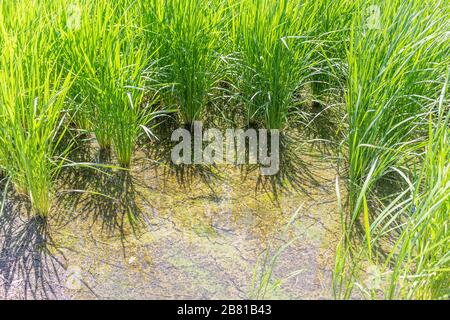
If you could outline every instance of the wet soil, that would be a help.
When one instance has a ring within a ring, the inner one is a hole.
[[[8,194],[0,221],[0,297],[8,299],[245,299],[259,298],[280,299],[331,299],[330,280],[335,248],[339,239],[339,217],[335,192],[336,169],[330,162],[310,157],[303,159],[316,179],[314,184],[305,181],[303,190],[288,188],[279,191],[275,200],[272,190],[256,189],[257,174],[249,174],[244,178],[240,169],[227,166],[216,168],[214,177],[192,180],[189,184],[180,182],[162,165],[155,164],[142,154],[129,171],[107,170],[107,174],[89,168],[72,170],[63,174],[54,207],[46,225],[37,219],[26,215],[21,201]],[[268,285],[263,287],[260,278],[269,270],[273,257],[278,257],[273,264],[273,274]]]

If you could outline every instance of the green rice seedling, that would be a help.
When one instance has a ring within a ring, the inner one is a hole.
[[[92,94],[93,90],[88,81],[91,70],[90,65],[85,63],[85,57],[91,57],[95,48],[92,46],[94,42],[100,40],[99,28],[95,28],[94,25],[90,25],[89,36],[93,38],[88,38],[88,31],[84,28],[86,21],[86,17],[89,17],[91,10],[91,2],[87,1],[80,1],[72,2],[64,1],[59,1],[54,11],[57,18],[54,22],[56,31],[59,37],[59,46],[62,51],[59,62],[62,68],[73,71],[75,80],[68,94],[70,105],[71,123],[76,129],[86,133],[92,130],[90,110],[92,107]],[[87,43],[90,39],[92,42],[88,47]],[[83,44],[87,47],[82,49]]]
[[[287,0],[280,1],[268,0],[259,1],[253,0],[241,0],[231,7],[233,19],[231,29],[231,36],[236,54],[233,66],[236,69],[234,83],[240,102],[244,107],[246,126],[252,128],[265,128],[272,132],[279,134],[280,140],[279,146],[270,147],[271,152],[278,152],[279,156],[280,169],[276,175],[268,177],[262,177],[258,179],[257,187],[270,188],[276,192],[276,186],[288,184],[299,186],[303,183],[301,175],[306,171],[298,167],[298,150],[301,146],[293,142],[299,137],[293,138],[288,131],[289,125],[297,121],[299,112],[298,108],[305,99],[302,95],[302,91],[310,80],[311,76],[320,65],[323,58],[316,52],[320,47],[321,40],[317,35],[318,30],[317,21],[320,14],[318,7],[313,1],[306,1],[302,2]]]
[[[436,75],[444,74],[442,67],[448,59],[445,48],[448,41],[448,16],[441,5],[427,5],[393,0],[380,2],[380,15],[376,27],[367,26],[366,7],[356,13],[351,30],[348,57],[349,72],[346,97],[349,126],[348,142],[349,152],[350,200],[351,210],[356,209],[354,205],[369,171],[377,160],[377,165],[369,183],[370,189],[391,171],[393,166],[401,166],[408,162],[424,145],[427,129],[427,123],[424,119],[429,101],[434,101],[440,90],[436,82]]]
[[[132,6],[132,2],[123,0],[113,5],[107,2],[87,1],[78,9],[81,17],[77,28],[64,30],[64,65],[76,67],[77,83],[72,92],[83,105],[77,109],[76,119],[81,120],[83,127],[93,131],[101,149],[107,150],[113,145],[120,165],[126,167],[130,166],[132,153],[139,135],[143,133],[152,134],[147,126],[154,115],[155,94],[146,89],[150,78],[154,76],[154,52],[152,53],[149,45],[144,41],[141,20],[136,18],[136,13]],[[90,123],[82,123],[88,119]]]
[[[65,5],[62,9],[66,19],[60,25],[62,35],[63,63],[67,68],[71,67],[77,75],[77,81],[71,94],[74,100],[79,102],[81,106],[77,111],[75,118],[77,125],[83,129],[91,129],[94,133],[101,149],[109,149],[112,144],[112,135],[109,105],[104,99],[101,86],[103,82],[110,82],[109,75],[103,71],[108,70],[108,56],[115,41],[121,37],[121,27],[114,8],[112,4],[102,1],[86,1],[75,4],[78,21],[76,25],[71,25],[69,21],[76,18],[70,16],[71,12]]]
[[[52,38],[47,35],[49,31],[43,23],[38,23],[33,19],[22,21],[18,24],[2,25],[2,39],[10,37],[9,42],[5,42],[0,58],[0,153],[3,159],[2,163],[3,169],[10,178],[18,192],[29,197],[34,213],[45,217],[49,212],[51,204],[53,180],[62,165],[65,151],[60,154],[56,154],[56,149],[65,130],[64,121],[62,114],[66,93],[71,81],[70,77],[57,69],[55,62],[57,52],[52,52]],[[40,7],[35,3],[31,4],[19,3],[18,8],[23,8],[24,4],[31,10],[36,10]],[[9,7],[10,13],[17,8]]]
[[[149,30],[148,37],[159,47],[159,63],[161,74],[158,81],[167,85],[165,90],[161,90],[164,105],[166,109],[171,109],[175,105],[178,109],[182,122],[187,126],[191,126],[195,120],[201,120],[201,114],[211,98],[212,91],[221,77],[222,65],[220,48],[223,44],[224,33],[221,29],[224,15],[224,1],[213,2],[204,0],[193,0],[189,1],[177,0],[153,0],[149,15],[155,22]]]
[[[108,134],[108,124],[106,120],[97,125],[93,125],[93,115],[99,114],[96,103],[98,87],[98,81],[94,80],[98,77],[97,69],[104,67],[104,56],[106,51],[118,39],[123,39],[126,20],[126,13],[135,1],[123,0],[117,1],[113,4],[107,1],[99,1],[83,0],[77,1],[57,0],[53,12],[56,17],[54,23],[60,41],[58,45],[63,51],[60,61],[61,65],[68,70],[72,70],[77,79],[74,83],[69,94],[74,106],[72,118],[73,122],[78,129],[95,132],[100,146],[104,149],[108,149],[111,144],[111,138]],[[99,116],[100,121],[103,116]]]
[[[335,297],[342,298],[362,297],[376,299],[433,299],[448,298],[448,289],[450,282],[449,235],[448,230],[449,198],[448,167],[449,159],[448,140],[449,128],[448,80],[442,85],[450,65],[448,55],[449,48],[448,35],[450,30],[448,9],[442,2],[434,1],[424,4],[386,1],[382,7],[378,28],[370,29],[359,19],[364,12],[356,13],[350,41],[347,105],[350,129],[349,136],[350,158],[350,218],[346,219],[342,214],[343,239],[337,251],[333,285]],[[376,192],[388,173],[398,176],[403,183],[387,197],[380,199]],[[365,232],[360,239],[355,227],[358,223]]]
[[[343,221],[345,239],[341,244],[337,254],[336,267],[334,273],[334,291],[337,298],[350,298],[354,296],[376,299],[448,299],[450,283],[450,234],[449,229],[450,197],[450,161],[449,126],[450,116],[448,100],[448,81],[444,86],[436,107],[429,112],[429,132],[422,164],[410,179],[405,172],[398,171],[399,175],[405,180],[407,188],[401,192],[370,221],[365,197],[360,197],[364,206],[364,227],[366,235],[363,241],[355,247],[348,243],[352,232]],[[367,190],[367,182],[362,192]]]
[[[449,259],[448,208],[449,194],[448,171],[449,156],[448,149],[448,120],[450,116],[447,97],[448,91],[449,46],[448,35],[450,30],[448,9],[442,2],[410,3],[395,0],[380,2],[380,15],[376,27],[367,27],[366,11],[356,12],[351,32],[348,56],[349,72],[347,94],[347,107],[349,127],[350,218],[342,214],[343,239],[337,251],[333,285],[336,298],[350,298],[354,297],[396,299],[436,299],[448,297],[449,275]],[[397,176],[397,188],[389,196],[380,197],[376,187],[387,181],[387,175]],[[357,225],[363,230],[364,235],[358,238]]]
[[[281,1],[265,0],[261,1],[251,0],[242,0],[233,9],[235,10],[232,29],[232,36],[235,42],[235,49],[239,56],[237,67],[239,77],[236,84],[247,110],[247,124],[262,122],[267,129],[284,129],[289,115],[289,109],[295,102],[294,94],[306,80],[315,63],[313,54],[316,45],[311,38],[314,21],[318,14],[308,2],[302,3],[287,0]]]
[[[103,101],[98,103],[107,103],[109,107],[111,126],[112,139],[118,160],[120,165],[126,167],[130,166],[132,153],[138,138],[141,133],[146,133],[151,139],[152,133],[148,126],[152,121],[156,115],[155,102],[155,96],[146,91],[146,79],[150,76],[151,66],[148,62],[152,56],[147,56],[148,50],[136,43],[127,39],[123,41],[118,40],[109,53],[108,63],[105,70],[102,71],[109,75],[102,83],[102,95]]]
[[[350,1],[335,0],[331,1],[312,1],[310,10],[320,15],[314,23],[313,28],[314,39],[321,40],[317,42],[316,59],[318,63],[312,70],[309,81],[311,86],[311,91],[314,107],[324,107],[331,102],[326,100],[332,98],[331,104],[336,100],[340,101],[345,91],[345,80],[347,76],[347,59],[346,54],[349,43],[348,35],[352,22],[352,18],[355,10],[363,5],[363,1]]]

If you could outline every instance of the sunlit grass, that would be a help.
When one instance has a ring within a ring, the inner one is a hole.
[[[12,181],[17,191],[30,199],[34,213],[46,216],[50,210],[53,187],[53,180],[62,164],[62,159],[71,145],[64,146],[58,155],[56,149],[65,130],[63,111],[66,92],[70,85],[71,80],[70,75],[58,69],[55,60],[59,52],[52,50],[53,40],[48,34],[49,30],[45,24],[38,24],[31,18],[31,10],[38,10],[40,6],[28,4],[27,10],[19,4],[17,8],[30,14],[24,21],[11,21],[9,25],[3,24],[0,36],[4,45],[0,59],[0,154],[2,158],[0,162],[3,169]],[[10,7],[11,12],[16,8]]]
[[[261,1],[243,0],[237,2],[232,8],[234,18],[232,22],[232,39],[236,53],[235,67],[237,71],[235,84],[242,102],[246,107],[246,113],[247,124],[253,124],[259,123],[270,129],[285,129],[290,113],[288,109],[295,104],[295,93],[307,82],[307,78],[319,61],[316,52],[320,39],[313,40],[312,36],[315,30],[315,21],[319,14],[313,2],[279,1],[265,0]]]
[[[348,179],[348,199],[340,199],[342,239],[337,251],[333,287],[336,298],[448,298],[450,259],[448,224],[450,207],[449,129],[450,7],[445,1],[433,0],[422,1],[382,0],[377,1],[323,0],[119,0],[114,2],[103,0],[0,1],[0,176],[7,178],[18,193],[28,198],[35,214],[49,216],[55,194],[54,184],[62,167],[70,160],[71,145],[79,139],[97,142],[101,151],[112,151],[120,168],[132,168],[134,153],[141,138],[155,138],[152,126],[159,124],[157,117],[162,113],[176,115],[178,125],[188,128],[197,120],[211,119],[234,126],[286,130],[303,128],[306,137],[312,121],[304,115],[305,109],[332,114],[329,120],[340,130],[338,136],[320,137],[335,142],[341,154],[333,155],[345,164],[346,171],[340,179]],[[271,268],[261,281],[268,284]],[[156,139],[153,148],[160,148]]]
[[[448,166],[449,162],[448,145],[448,69],[449,33],[450,29],[448,11],[442,2],[434,1],[424,4],[399,1],[383,1],[379,25],[369,29],[364,23],[367,16],[363,8],[355,14],[348,53],[349,73],[347,83],[347,112],[349,124],[348,144],[349,150],[349,216],[342,214],[343,240],[338,249],[334,277],[334,292],[338,298],[350,298],[356,296],[391,299],[408,298],[431,299],[448,297],[449,265],[448,201],[449,197]],[[357,225],[364,230],[363,235],[358,238]]]
[[[217,83],[221,79],[223,70],[220,50],[223,45],[224,29],[223,31],[224,21],[225,1],[218,1],[194,0],[190,1],[176,0],[152,0],[150,6],[147,10],[148,20],[148,38],[158,49],[159,81],[167,86],[161,91],[166,109],[178,109],[180,117],[184,125],[191,126],[195,120],[201,120],[205,107],[211,99],[211,95]]]

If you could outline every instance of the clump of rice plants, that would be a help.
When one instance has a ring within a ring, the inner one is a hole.
[[[34,22],[30,16],[24,21],[10,21],[9,25],[3,23],[0,32],[3,45],[0,62],[0,151],[2,168],[14,184],[16,190],[30,199],[34,213],[44,216],[48,215],[51,204],[53,181],[63,162],[62,158],[70,146],[65,146],[61,154],[56,154],[56,149],[65,130],[64,119],[62,115],[66,93],[71,81],[70,76],[58,69],[54,61],[57,53],[52,51],[52,38],[47,36],[49,31],[43,23],[39,24]],[[8,7],[7,12],[11,13],[18,8],[24,12],[30,12],[39,8],[37,4],[27,4],[20,2],[15,6]],[[25,9],[24,5],[31,10]]]
[[[265,0],[261,1],[251,0],[239,1],[233,8],[235,10],[232,29],[232,35],[238,57],[236,66],[238,78],[235,85],[238,89],[243,103],[246,107],[247,125],[259,123],[264,127],[270,129],[285,129],[289,115],[289,109],[295,102],[294,93],[303,85],[316,62],[314,52],[316,45],[309,37],[312,33],[314,20],[319,12],[310,9],[314,7],[308,2],[302,3],[287,0],[281,1]]]
[[[118,40],[112,50],[108,55],[109,57],[105,72],[108,76],[102,83],[103,90],[99,96],[103,100],[100,103],[109,105],[110,115],[112,140],[118,161],[121,166],[129,167],[133,151],[138,138],[141,133],[145,133],[151,138],[150,129],[147,127],[155,115],[154,96],[149,94],[146,96],[146,81],[149,71],[149,67],[148,60],[153,56],[147,56],[148,50],[129,40],[123,41]]]
[[[166,89],[161,91],[165,109],[177,108],[183,124],[188,127],[192,126],[193,122],[201,119],[201,115],[209,101],[213,90],[221,76],[222,61],[220,49],[223,44],[224,32],[220,29],[223,25],[224,11],[224,1],[193,0],[189,1],[177,0],[153,0],[148,10],[150,19],[148,38],[158,46],[159,52],[158,56],[159,72],[159,82],[165,84]]]
[[[119,38],[121,29],[113,5],[102,1],[88,1],[75,5],[78,11],[76,17],[71,17],[68,8],[62,7],[62,18],[67,14],[66,21],[62,20],[61,27],[63,54],[62,64],[68,68],[73,68],[73,72],[77,75],[77,80],[71,92],[72,99],[79,103],[79,108],[75,111],[74,122],[80,129],[92,130],[101,149],[109,149],[112,144],[112,135],[109,102],[103,101],[104,95],[101,85],[104,81],[111,82],[107,74],[101,72],[108,69],[108,55],[111,51],[115,41]],[[76,24],[69,23],[70,18],[78,20]]]
[[[92,130],[101,149],[108,150],[113,146],[120,165],[127,168],[130,164],[133,151],[139,135],[143,133],[150,134],[150,130],[146,127],[154,115],[154,94],[147,90],[148,79],[151,75],[153,54],[142,37],[142,30],[139,25],[134,24],[132,12],[127,11],[126,0],[115,6],[106,2],[88,2],[80,7],[80,21],[78,27],[65,29],[63,38],[65,53],[63,63],[67,66],[75,67],[78,83],[72,90],[76,96],[76,101],[82,101],[82,105],[76,110],[74,118],[83,129]]]
[[[311,5],[318,15],[313,23],[314,29],[314,41],[320,40],[316,51],[318,63],[314,68],[310,78],[311,90],[315,105],[321,105],[325,106],[330,101],[325,101],[328,95],[342,94],[345,78],[347,75],[346,65],[347,59],[346,55],[348,46],[348,36],[352,21],[353,14],[357,8],[361,8],[363,1],[313,1]]]
[[[384,1],[376,28],[367,28],[364,11],[355,13],[348,54],[349,74],[347,89],[347,109],[349,124],[348,142],[349,150],[349,218],[342,215],[343,239],[338,248],[334,276],[334,291],[337,298],[351,298],[357,296],[376,299],[436,299],[448,297],[449,273],[449,247],[448,218],[449,211],[448,156],[448,69],[450,65],[447,53],[449,49],[448,34],[450,30],[447,8],[439,1],[423,4],[400,1]],[[386,187],[394,178],[397,182],[389,194],[384,194],[381,187]],[[358,238],[357,226],[361,227],[363,234]]]
[[[363,205],[365,237],[356,248],[348,244],[352,232],[343,220],[343,226],[345,239],[338,249],[334,279],[334,291],[337,298],[351,298],[356,294],[365,298],[380,299],[448,299],[450,282],[450,240],[449,223],[450,201],[450,159],[449,128],[450,114],[448,110],[448,99],[443,98],[448,94],[448,81],[444,86],[435,111],[430,111],[429,124],[429,133],[421,166],[410,178],[402,174],[408,187],[401,192],[370,221],[371,216],[365,195],[357,199]],[[362,191],[366,193],[368,184],[366,183]]]
[[[353,23],[348,56],[349,72],[347,95],[347,111],[350,128],[348,138],[349,151],[350,197],[355,200],[360,188],[372,166],[378,161],[369,185],[372,185],[386,174],[393,165],[400,166],[422,146],[427,126],[424,119],[429,101],[438,95],[439,89],[436,76],[446,72],[441,69],[447,57],[444,48],[447,38],[448,25],[440,7],[419,6],[400,1],[386,1],[380,19],[381,28],[367,28],[365,24],[366,16],[364,12],[359,12]]]
[[[298,124],[301,105],[306,99],[303,93],[312,76],[325,61],[318,51],[323,40],[318,36],[320,29],[317,22],[320,12],[317,2],[311,1],[302,2],[286,0],[282,1],[266,0],[261,1],[251,0],[236,1],[230,8],[233,18],[231,24],[231,38],[234,54],[233,66],[234,70],[232,79],[238,100],[243,109],[246,127],[268,129],[270,133],[279,134],[280,139],[279,146],[270,147],[271,152],[279,152],[280,171],[274,176],[266,178],[260,177],[257,184],[270,182],[274,191],[277,186],[287,184],[295,185],[309,174],[296,165],[301,145],[294,142],[300,137],[290,129]]]
[[[70,157],[84,159],[92,154],[71,154],[75,142],[97,141],[101,154],[113,155],[130,182],[136,145],[143,149],[153,165],[173,150],[172,134],[180,125],[194,132],[194,124],[201,121],[240,128],[244,136],[231,138],[252,146],[252,150],[238,147],[238,143],[228,144],[245,155],[234,153],[230,158],[249,158],[259,152],[259,162],[270,157],[280,170],[270,176],[258,175],[257,188],[298,187],[307,193],[313,188],[320,188],[309,158],[336,158],[347,168],[348,200],[340,199],[342,239],[337,249],[333,286],[335,298],[448,299],[450,283],[449,229],[450,195],[449,91],[450,47],[450,6],[444,1],[372,0],[118,0],[114,2],[103,0],[0,1],[0,176],[11,183],[18,193],[28,198],[34,214],[49,216],[55,194],[55,179]],[[182,184],[200,176],[213,190],[215,173],[223,161],[211,162],[200,160],[180,165],[172,159],[170,167]],[[261,285],[253,292],[255,297],[262,297],[269,287],[276,258],[262,268]],[[135,197],[134,192],[123,183],[117,186],[121,198]],[[140,138],[154,137],[153,126],[160,126],[157,143],[144,145]],[[315,150],[310,146],[324,142],[337,147],[332,151]],[[242,177],[263,163],[251,162]],[[252,138],[253,130],[243,129],[262,129],[256,140]],[[160,122],[160,114],[170,114],[168,122]],[[4,190],[3,197],[9,197],[9,190]],[[82,166],[92,166],[88,159]],[[196,138],[189,143],[195,148]]]

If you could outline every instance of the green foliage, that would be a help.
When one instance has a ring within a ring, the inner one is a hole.
[[[48,26],[44,23],[38,23],[32,17],[33,10],[40,11],[41,7],[37,2],[27,3],[18,3],[16,7],[7,5],[1,8],[3,12],[12,12],[19,9],[25,14],[21,17],[2,24],[0,35],[3,48],[0,58],[0,164],[4,171],[11,179],[17,191],[29,197],[35,214],[47,215],[50,209],[53,181],[62,164],[61,159],[67,152],[69,145],[62,148],[63,152],[57,153],[56,149],[66,129],[63,116],[65,96],[71,82],[70,75],[58,69],[55,61],[59,53],[54,47],[55,39],[50,35]]]
[[[331,110],[332,122],[344,115],[336,126],[347,129],[344,140],[340,144],[348,170],[348,202],[340,198],[342,241],[337,249],[333,286],[336,298],[448,298],[450,259],[449,253],[450,171],[448,82],[450,63],[450,7],[447,2],[438,0],[415,1],[397,0],[358,1],[346,0],[120,0],[18,0],[0,2],[0,173],[10,180],[16,191],[28,197],[35,213],[46,217],[51,211],[55,180],[69,157],[72,144],[80,138],[75,132],[94,137],[101,149],[113,149],[120,167],[130,167],[136,145],[142,136],[153,137],[152,129],[161,112],[175,112],[185,127],[196,121],[233,115],[227,122],[239,127],[243,120],[247,126],[286,130],[298,124],[292,120],[309,104]],[[263,274],[253,296],[261,298],[270,286],[275,258],[263,261]]]

